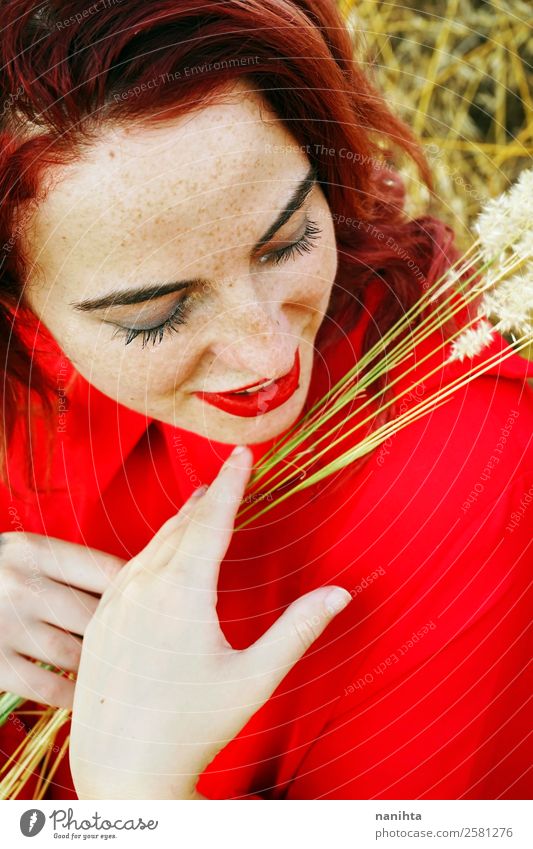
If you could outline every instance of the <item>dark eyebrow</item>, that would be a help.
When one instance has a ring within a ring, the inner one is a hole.
[[[80,311],[90,311],[118,306],[126,306],[140,303],[205,282],[203,279],[196,278],[177,282],[172,282],[145,287],[114,291],[103,297],[83,300],[79,302],[70,302],[71,306]],[[254,253],[271,240],[275,234],[303,204],[317,181],[317,170],[315,165],[313,164],[304,178],[297,187],[286,206],[253,248]]]

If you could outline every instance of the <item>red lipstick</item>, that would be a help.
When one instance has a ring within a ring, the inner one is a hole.
[[[232,392],[195,392],[196,397],[224,411],[237,416],[246,417],[252,417],[264,414],[286,402],[298,388],[300,372],[299,352],[296,348],[294,363],[289,372],[276,380],[268,383],[264,388],[255,390],[248,394],[244,391],[263,383],[260,380]]]

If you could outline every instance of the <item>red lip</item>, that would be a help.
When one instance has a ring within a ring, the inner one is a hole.
[[[289,372],[265,388],[248,395],[237,395],[236,391],[224,393],[194,392],[195,396],[208,403],[231,414],[243,417],[252,417],[261,415],[285,403],[298,387],[300,374],[299,352],[296,348],[294,363]],[[258,381],[240,389],[251,388],[262,381]]]

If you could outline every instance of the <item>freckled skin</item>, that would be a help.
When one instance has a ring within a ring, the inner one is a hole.
[[[106,128],[84,159],[54,171],[50,191],[36,211],[25,235],[26,248],[33,262],[26,285],[26,299],[81,374],[102,392],[137,411],[220,442],[253,444],[271,438],[289,426],[300,413],[309,387],[315,338],[328,304],[338,264],[331,214],[320,186],[315,186],[301,210],[294,213],[262,253],[297,240],[303,232],[306,215],[322,229],[311,250],[281,263],[259,261],[251,249],[283,209],[310,166],[287,129],[243,83],[238,83],[232,97],[158,127]],[[142,345],[142,335],[125,345],[125,336],[114,335],[117,327],[153,326],[168,317],[185,293],[180,291],[148,303],[91,312],[76,311],[70,302],[103,296],[114,290],[194,278],[206,281],[193,293],[186,323],[165,334],[161,343]],[[210,406],[191,394],[195,391],[225,391],[287,373],[299,345],[301,369],[300,387],[284,405],[255,418],[239,418]]]

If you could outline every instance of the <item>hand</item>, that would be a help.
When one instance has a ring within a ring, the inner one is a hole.
[[[82,636],[97,607],[100,596],[125,561],[106,553],[62,540],[26,532],[5,532],[0,535],[0,689],[37,702],[68,709],[73,708],[74,682],[66,677],[44,669],[26,658],[32,658],[67,671],[76,672],[81,654]]]
[[[105,592],[85,635],[75,693],[70,742],[70,764],[78,799],[199,799],[194,787],[200,774],[223,746],[232,739],[270,696],[287,673],[351,597],[343,588],[323,587],[305,595],[293,603],[261,638],[246,650],[233,650],[220,628],[216,610],[219,567],[230,542],[236,514],[251,470],[251,452],[246,447],[240,456],[231,455],[207,491],[188,500],[179,512],[165,523],[143,551],[129,562]],[[340,607],[328,609],[328,602],[338,600]]]

